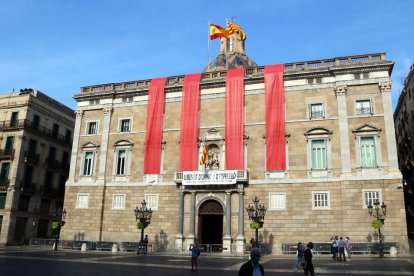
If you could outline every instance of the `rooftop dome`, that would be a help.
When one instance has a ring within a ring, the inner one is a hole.
[[[232,36],[228,39],[224,37],[221,37],[220,44],[220,51],[215,60],[211,61],[205,68],[203,72],[210,72],[226,70],[228,69],[245,68],[257,67],[258,65],[251,59],[245,54],[245,36],[236,30]]]

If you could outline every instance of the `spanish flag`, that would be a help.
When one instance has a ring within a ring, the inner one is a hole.
[[[217,39],[215,38],[223,37],[228,39],[229,37],[229,32],[225,29],[220,26],[212,24],[210,24],[210,40]]]
[[[246,40],[246,35],[242,29],[237,25],[233,23],[228,22],[228,24],[227,22],[228,27],[227,29],[230,36],[233,36],[236,31],[238,31],[240,33],[241,37],[242,40]]]
[[[209,145],[205,144],[200,160],[200,165],[204,165],[206,162],[208,151],[208,146]]]

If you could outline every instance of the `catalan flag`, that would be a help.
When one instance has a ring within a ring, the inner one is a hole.
[[[207,144],[205,144],[200,160],[200,165],[204,165],[206,162],[208,152],[208,148]]]
[[[228,39],[229,37],[229,32],[227,30],[220,26],[212,24],[210,24],[210,40],[217,39],[215,38],[223,37]]]
[[[246,40],[246,35],[242,29],[237,25],[233,23],[228,22],[228,24],[227,22],[228,27],[227,29],[230,36],[233,36],[236,31],[238,31],[240,33],[241,37],[242,40]]]

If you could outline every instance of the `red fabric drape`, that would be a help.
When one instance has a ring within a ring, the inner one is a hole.
[[[198,126],[199,93],[199,83],[201,78],[201,74],[193,74],[184,76],[182,101],[181,116],[180,146],[179,165],[179,171],[192,171],[197,170],[197,162],[198,156],[197,152]]]
[[[144,168],[144,174],[160,174],[161,151],[162,133],[163,124],[164,102],[164,89],[166,81],[166,78],[159,78],[152,80],[149,86],[146,125],[145,147]]]
[[[227,71],[226,82],[226,100],[225,123],[226,127],[225,132],[225,168],[228,170],[244,170],[243,149],[244,119],[244,68],[239,69],[232,69]]]
[[[265,112],[266,134],[266,170],[286,170],[285,125],[284,94],[283,71],[283,64],[280,65],[275,65],[265,66]]]

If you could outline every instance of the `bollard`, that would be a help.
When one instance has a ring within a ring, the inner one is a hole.
[[[397,248],[393,246],[391,246],[390,249],[390,256],[393,257],[397,256]]]
[[[87,244],[86,243],[82,243],[81,250],[81,252],[86,252],[87,250]]]
[[[118,247],[116,243],[114,243],[112,247],[112,253],[117,253],[118,251]]]

